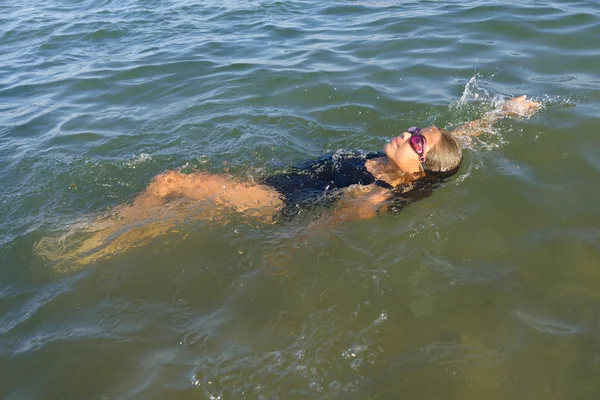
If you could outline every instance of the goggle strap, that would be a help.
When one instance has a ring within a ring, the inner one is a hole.
[[[414,126],[410,128],[406,131],[412,134],[420,134],[421,130],[419,127]]]

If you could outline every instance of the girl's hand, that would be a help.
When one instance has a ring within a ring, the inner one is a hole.
[[[535,114],[542,107],[541,103],[531,100],[527,100],[526,94],[509,100],[501,106],[502,111],[504,112],[506,117],[529,117]]]
[[[363,197],[371,192],[373,188],[369,185],[354,184],[347,187],[344,192],[344,197],[351,198]]]

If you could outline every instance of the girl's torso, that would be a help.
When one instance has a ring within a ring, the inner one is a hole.
[[[366,161],[384,156],[384,152],[374,153],[368,153],[358,150],[339,150],[334,153],[315,160],[311,160],[294,167],[287,171],[266,178],[262,183],[271,187],[281,194],[285,204],[282,213],[289,216],[297,214],[303,210],[312,207],[331,204],[339,200],[342,194],[341,190],[352,185],[369,185],[374,184],[392,190],[392,186],[385,182],[377,180],[368,170],[365,165]]]

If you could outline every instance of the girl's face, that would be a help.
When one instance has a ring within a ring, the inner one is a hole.
[[[419,156],[411,146],[410,141],[411,134],[407,132],[403,132],[401,135],[393,138],[385,145],[384,151],[390,161],[400,170],[407,173],[416,173],[422,171],[422,168],[419,161]],[[424,155],[426,156],[429,150],[437,144],[441,138],[441,133],[437,127],[433,126],[431,127],[423,128],[420,133],[426,138],[426,145],[424,151]]]

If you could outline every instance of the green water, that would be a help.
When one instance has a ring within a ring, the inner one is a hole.
[[[27,399],[596,399],[600,397],[600,138],[598,134],[600,101],[600,4],[596,1],[298,1],[68,1],[0,3],[0,399]],[[479,117],[501,98],[524,93],[542,102],[545,107],[530,120],[505,120],[466,147],[462,169],[446,186],[397,214],[384,213],[371,220],[336,223],[331,229],[306,233],[315,214],[275,225],[249,224],[232,214],[228,224],[187,219],[147,244],[70,272],[61,270],[34,250],[45,237],[69,237],[73,227],[134,198],[155,175],[174,167],[229,174],[241,178],[260,178],[291,164],[342,148],[380,150],[389,138],[414,125],[450,126]]]

